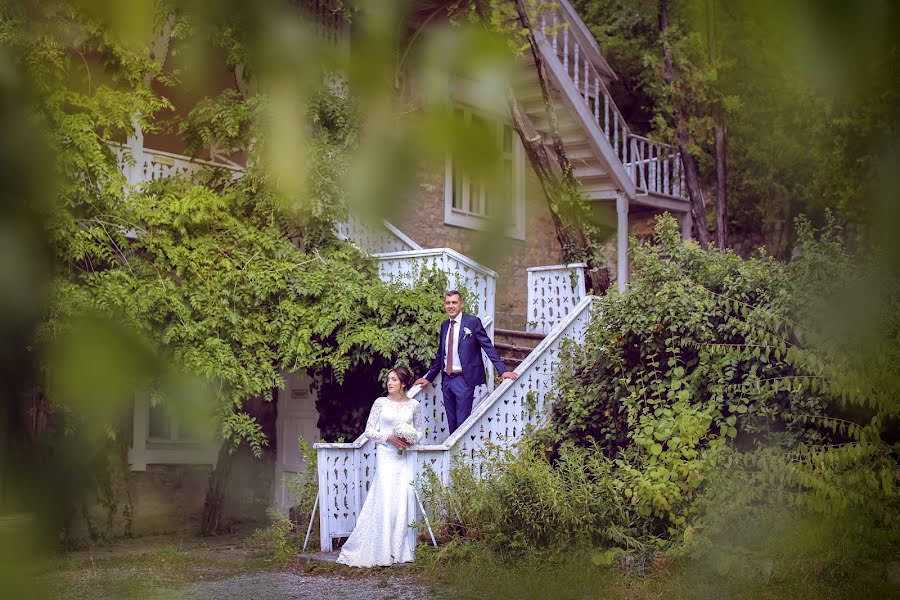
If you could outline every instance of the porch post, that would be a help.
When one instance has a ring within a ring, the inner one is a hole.
[[[616,199],[617,221],[617,277],[618,289],[621,293],[625,291],[625,285],[628,280],[628,263],[629,211],[629,202],[627,197],[622,192],[618,192]]]
[[[148,429],[149,409],[149,401],[148,394],[142,391],[135,394],[134,399],[132,434],[132,446],[129,453],[129,459],[132,471],[145,471],[147,466],[146,446]]]
[[[134,130],[134,135],[128,137],[125,145],[129,148],[134,164],[128,166],[127,177],[128,183],[132,185],[136,185],[141,182],[143,173],[144,155],[144,140],[142,128],[136,118],[133,120]]]
[[[682,241],[685,241],[692,238],[692,217],[690,211],[685,211],[682,215],[680,221]]]

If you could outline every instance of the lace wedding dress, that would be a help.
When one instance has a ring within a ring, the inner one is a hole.
[[[415,501],[410,499],[414,472],[413,461],[408,451],[401,455],[396,447],[386,441],[396,426],[402,423],[411,423],[422,437],[423,431],[422,417],[419,402],[413,399],[397,401],[382,397],[376,400],[370,412],[365,431],[367,437],[377,443],[374,478],[352,533],[341,549],[337,562],[356,567],[384,566],[414,560],[414,551],[409,540],[409,524],[414,521]]]

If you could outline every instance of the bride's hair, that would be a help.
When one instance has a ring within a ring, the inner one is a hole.
[[[411,382],[413,378],[412,374],[408,368],[404,366],[397,366],[390,370],[395,373],[400,381],[403,390],[408,390]]]

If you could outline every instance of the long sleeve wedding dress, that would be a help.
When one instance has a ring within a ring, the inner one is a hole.
[[[415,516],[415,503],[409,501],[410,491],[414,476],[414,466],[409,452],[401,454],[395,446],[387,442],[387,438],[399,423],[411,423],[419,433],[420,439],[423,432],[422,417],[419,402],[413,399],[398,401],[383,397],[376,400],[370,412],[365,431],[368,438],[376,442],[376,456],[374,477],[352,534],[344,544],[336,562],[359,567],[384,566],[396,563],[411,562],[414,557],[414,550],[409,541],[409,526]]]

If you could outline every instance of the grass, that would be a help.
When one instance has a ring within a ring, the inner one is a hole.
[[[195,581],[224,579],[239,574],[262,571],[269,567],[268,562],[250,556],[244,547],[231,552],[232,546],[227,544],[208,545],[201,541],[191,541],[185,544],[180,539],[150,546],[125,547],[116,550],[83,551],[49,562],[43,578],[52,597],[152,598],[165,598],[177,588]]]
[[[874,568],[855,577],[839,579],[812,569],[798,571],[770,563],[760,565],[750,561],[726,575],[720,573],[721,565],[667,561],[657,570],[644,575],[629,574],[621,568],[596,566],[593,552],[562,548],[556,555],[523,555],[514,560],[501,558],[470,545],[461,544],[454,546],[452,542],[448,546],[437,549],[420,546],[417,550],[416,574],[420,581],[435,587],[441,595],[461,600],[514,598],[524,599],[584,600],[588,599],[619,600],[691,600],[708,598],[726,600],[805,600],[875,598],[881,599],[900,598],[900,592],[885,579],[883,570]]]

